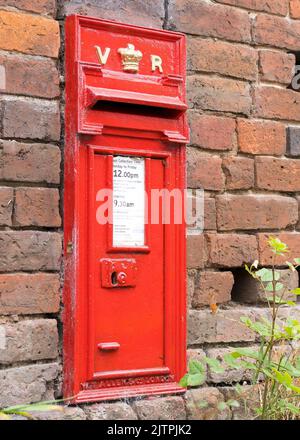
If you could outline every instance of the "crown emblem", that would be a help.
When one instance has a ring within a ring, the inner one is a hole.
[[[118,52],[121,56],[122,60],[123,70],[129,72],[137,73],[139,68],[139,63],[142,58],[143,55],[141,51],[135,49],[134,45],[129,43],[126,48],[120,48],[119,47]]]

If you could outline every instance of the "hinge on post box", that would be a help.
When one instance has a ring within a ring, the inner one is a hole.
[[[66,253],[68,254],[72,254],[73,252],[73,243],[72,241],[68,241],[67,244],[66,249]]]

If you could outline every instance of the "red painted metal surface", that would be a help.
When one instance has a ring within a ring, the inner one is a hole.
[[[101,188],[113,188],[113,160],[117,156],[143,159],[145,174],[145,190],[185,188],[185,145],[188,139],[185,93],[185,37],[178,33],[156,30],[74,15],[66,19],[66,106],[65,119],[66,137],[65,154],[64,239],[65,280],[64,289],[64,396],[74,402],[97,401],[140,395],[179,393],[184,391],[177,383],[186,370],[186,341],[185,224],[163,224],[161,216],[157,224],[146,223],[144,243],[134,247],[127,245],[118,248],[113,242],[113,225],[98,223],[96,213],[98,208],[97,193]],[[118,49],[125,48],[132,43],[143,54],[136,71],[137,64],[126,64]],[[147,207],[148,221],[151,217],[151,208]]]

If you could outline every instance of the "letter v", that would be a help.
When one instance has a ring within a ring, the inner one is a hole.
[[[99,46],[95,46],[99,60],[99,61],[101,65],[105,65],[108,59],[110,52],[111,49],[109,48],[105,48],[105,51],[103,55],[100,47]]]

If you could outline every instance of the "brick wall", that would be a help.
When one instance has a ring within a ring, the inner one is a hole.
[[[300,256],[299,196],[300,188],[300,94],[289,88],[295,67],[295,52],[300,51],[300,0],[155,0],[148,2],[137,0],[74,0],[66,1],[44,0],[0,0],[0,343],[0,406],[61,396],[61,344],[62,340],[61,311],[61,287],[63,280],[61,253],[62,229],[61,219],[63,131],[60,126],[63,119],[63,26],[65,16],[75,12],[142,25],[181,31],[188,36],[188,92],[191,144],[188,148],[188,188],[205,188],[205,232],[200,236],[188,236],[188,295],[189,299],[188,350],[189,357],[201,358],[204,354],[217,357],[229,351],[230,346],[255,345],[254,335],[239,324],[239,317],[246,314],[255,318],[265,312],[260,290],[243,274],[242,265],[259,257],[262,264],[270,264],[270,256],[266,249],[265,240],[269,233],[278,234],[291,247],[293,256]],[[219,376],[208,370],[206,386],[187,393],[185,397],[170,397],[123,402],[88,405],[78,408],[66,408],[63,415],[43,415],[43,417],[86,418],[171,418],[238,418],[244,416],[239,412],[218,412],[217,403],[232,395],[230,384],[249,380],[249,372],[228,370]],[[208,399],[209,407],[196,412],[187,402]],[[219,305],[219,313],[212,315],[209,306],[212,296]],[[298,277],[283,272],[291,286],[299,286]]]

